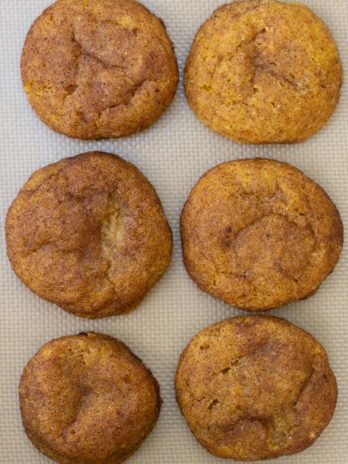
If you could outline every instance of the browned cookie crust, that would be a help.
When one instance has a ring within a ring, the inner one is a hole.
[[[59,0],[37,17],[29,32],[24,47],[21,64],[23,84],[31,105],[43,121],[54,130],[79,139],[93,139],[122,137],[145,129],[156,121],[174,98],[178,81],[178,70],[173,46],[165,30],[164,23],[135,0]]]
[[[328,424],[335,409],[337,394],[336,379],[330,368],[326,352],[316,339],[306,332],[282,319],[267,317],[236,317],[204,329],[193,338],[181,356],[176,377],[177,400],[194,435],[209,452],[220,457],[241,460],[254,460],[272,458],[299,452],[312,445]]]
[[[296,168],[285,163],[264,159],[249,159],[228,162],[219,165],[207,172],[194,187],[183,210],[181,221],[181,229],[185,264],[188,272],[201,289],[241,309],[256,311],[266,310],[305,298],[313,293],[333,270],[341,253],[343,241],[343,226],[337,209],[324,191],[313,181]]]
[[[325,124],[333,112],[338,102],[343,76],[343,71],[335,42],[325,24],[306,6],[299,4],[284,3],[273,0],[252,0],[248,1],[236,1],[221,7],[205,22],[196,35],[186,66],[186,92],[189,103],[200,120],[216,132],[242,143],[274,143],[297,142],[309,138]]]
[[[159,414],[161,401],[159,394],[159,386],[149,370],[122,342],[103,334],[87,333],[74,336],[66,336],[46,343],[28,363],[21,378],[19,391],[21,412],[25,429],[33,444],[43,453],[62,464],[117,464],[125,460],[138,448],[154,427]]]
[[[170,263],[172,252],[172,234],[158,197],[152,185],[135,166],[114,155],[98,152],[92,152],[65,159],[35,172],[21,190],[8,211],[6,229],[8,255],[14,270],[18,276],[33,292],[72,313],[82,317],[91,318],[104,317],[124,313],[136,307],[145,295],[164,273]]]

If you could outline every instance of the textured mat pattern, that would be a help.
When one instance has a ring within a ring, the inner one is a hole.
[[[146,132],[123,140],[103,142],[79,142],[56,134],[39,121],[31,109],[22,90],[19,75],[19,60],[25,35],[34,18],[49,4],[49,0],[0,0],[0,73],[1,187],[0,202],[1,212],[0,379],[0,462],[6,464],[41,464],[50,461],[33,448],[23,432],[18,410],[17,387],[21,369],[42,343],[54,337],[89,330],[101,331],[122,339],[149,365],[160,382],[164,404],[158,425],[144,445],[129,461],[134,464],[205,464],[219,462],[196,443],[179,412],[175,401],[173,383],[178,356],[192,335],[205,326],[239,312],[199,291],[187,276],[182,263],[179,235],[179,215],[188,193],[200,175],[215,164],[232,159],[259,156],[265,156],[289,162],[297,166],[323,186],[338,206],[348,231],[348,149],[347,126],[348,113],[347,86],[345,86],[337,112],[324,130],[308,142],[291,146],[240,146],[213,133],[198,122],[186,103],[181,85],[175,101],[163,118]],[[137,311],[124,317],[88,322],[69,315],[37,297],[22,285],[11,270],[6,257],[3,230],[3,223],[7,208],[23,183],[35,169],[68,156],[95,149],[116,153],[135,163],[154,184],[160,196],[174,232],[175,252],[171,268]],[[347,430],[348,412],[348,358],[346,354],[348,339],[348,260],[345,252],[336,270],[316,295],[306,301],[273,312],[308,330],[326,346],[339,384],[339,399],[335,416],[328,429],[313,447],[299,455],[280,459],[277,463],[342,464],[347,462],[348,450]],[[181,70],[197,28],[221,2],[217,0],[145,0],[145,4],[163,18],[176,47]],[[348,38],[346,24],[348,16],[348,0],[306,0],[307,4],[322,17],[334,33],[347,72],[348,58]]]

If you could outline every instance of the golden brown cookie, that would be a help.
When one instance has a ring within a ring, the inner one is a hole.
[[[305,5],[271,0],[234,1],[218,8],[199,30],[194,41],[186,66],[186,92],[189,103],[200,120],[216,132],[242,143],[286,143],[304,141],[322,128],[333,113],[339,98],[343,75],[342,67],[334,39],[325,24]]]
[[[114,155],[98,152],[90,152],[60,161],[36,171],[20,191],[8,212],[6,226],[8,256],[17,275],[31,290],[43,298],[55,303],[65,310],[81,317],[95,318],[121,314],[135,308],[154,284],[158,281],[169,265],[172,253],[172,234],[156,192],[144,175],[133,165]]]
[[[173,46],[166,32],[163,22],[135,0],[59,0],[37,17],[29,32],[23,50],[21,65],[23,85],[33,108],[44,122],[54,130],[74,138],[87,139],[115,138],[129,135],[147,128],[158,119],[174,98],[178,81],[178,70]]]
[[[194,435],[209,452],[220,457],[247,461],[271,458],[300,452],[314,443],[330,421],[335,409],[337,394],[336,379],[330,367],[325,349],[310,334],[281,318],[260,317],[237,317],[213,325],[199,332],[191,341],[181,356],[176,375],[176,389],[178,403]]]
[[[340,256],[343,243],[343,226],[337,209],[322,188],[296,168],[285,163],[264,159],[247,159],[223,163],[208,171],[194,187],[184,207],[181,219],[181,231],[185,264],[188,272],[201,289],[230,304],[245,310],[263,311],[305,298],[313,293],[333,270]]]
[[[103,334],[86,333],[81,335],[63,337],[46,343],[27,364],[21,378],[19,390],[21,413],[25,429],[32,443],[43,453],[62,464],[117,464],[122,462],[135,452],[154,427],[159,414],[161,402],[158,385],[150,371],[122,342]]]

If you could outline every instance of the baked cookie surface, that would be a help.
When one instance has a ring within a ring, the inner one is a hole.
[[[181,223],[181,232],[185,265],[188,272],[201,289],[230,304],[245,310],[263,311],[305,298],[312,294],[333,270],[340,256],[343,243],[343,226],[337,209],[322,188],[296,168],[285,163],[264,159],[247,159],[223,163],[208,171],[198,182],[191,192],[182,212]]]
[[[128,458],[141,444],[154,427],[159,414],[161,402],[158,385],[151,373],[135,355],[121,342],[103,334],[87,333],[74,336],[66,336],[46,343],[29,362],[23,372],[19,386],[20,406],[24,427],[33,444],[43,453],[62,464],[118,464]]]
[[[165,271],[170,263],[172,252],[172,234],[158,197],[152,185],[135,166],[114,155],[98,152],[92,152],[65,159],[36,171],[18,194],[7,214],[6,229],[8,256],[17,275],[33,292],[76,315],[87,318],[105,317],[124,313],[136,307]]]
[[[329,423],[335,409],[337,394],[336,379],[330,368],[325,350],[310,334],[284,320],[276,318],[255,316],[251,317],[237,317],[211,326],[198,333],[191,341],[181,356],[176,375],[176,389],[178,403],[194,435],[209,452],[220,457],[241,460],[254,460],[272,458],[302,451],[313,443]]]
[[[155,122],[174,98],[178,81],[178,72],[176,59],[172,44],[161,21],[135,0],[59,0],[39,16],[30,29],[24,46],[21,63],[22,81],[29,100],[33,108],[43,121],[54,130],[74,138],[87,139],[118,138],[143,130]]]
[[[186,66],[186,93],[189,104],[200,120],[209,127],[220,134],[242,143],[288,143],[302,141],[312,136],[326,123],[337,105],[343,78],[343,72],[336,44],[325,24],[306,6],[299,4],[284,3],[273,0],[252,0],[248,1],[236,1],[218,8],[202,26],[196,36]]]

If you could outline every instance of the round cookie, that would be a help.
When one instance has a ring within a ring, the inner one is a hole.
[[[322,188],[296,168],[285,163],[264,159],[247,159],[223,163],[208,171],[194,187],[184,207],[181,219],[181,230],[184,258],[187,271],[201,289],[230,304],[245,310],[260,311],[267,310],[308,297],[313,293],[333,270],[340,256],[343,243],[343,226],[337,209]]]
[[[209,452],[220,457],[246,461],[272,458],[299,452],[312,445],[328,424],[335,410],[337,391],[335,376],[331,370],[325,350],[310,334],[284,320],[276,318],[255,316],[251,317],[237,317],[213,325],[199,332],[191,341],[181,356],[176,375],[176,390],[178,403],[194,435]]]
[[[343,78],[343,71],[335,41],[325,24],[306,6],[293,3],[284,3],[274,0],[234,1],[221,7],[202,25],[195,38],[186,66],[186,93],[189,104],[200,120],[214,131],[241,143],[289,143],[302,141],[310,137],[322,128],[333,113],[338,101]]]
[[[33,109],[46,124],[56,131],[75,138],[88,139],[116,138],[129,135],[147,128],[158,119],[174,98],[178,81],[178,69],[173,46],[166,32],[163,22],[135,0],[59,0],[39,16],[31,27],[24,46],[21,63],[23,85]]]
[[[95,318],[121,314],[135,308],[154,284],[158,281],[169,265],[172,253],[172,234],[156,192],[144,175],[133,165],[114,155],[98,152],[91,152],[65,159],[36,171],[20,191],[7,214],[6,231],[8,256],[17,275],[31,290],[43,298],[55,303],[65,310],[81,317]]]
[[[27,364],[21,378],[19,390],[21,413],[25,429],[32,443],[43,453],[62,464],[117,464],[122,462],[135,452],[154,427],[159,414],[161,402],[158,385],[150,371],[123,343],[106,335],[90,333],[63,337],[46,343]]]

